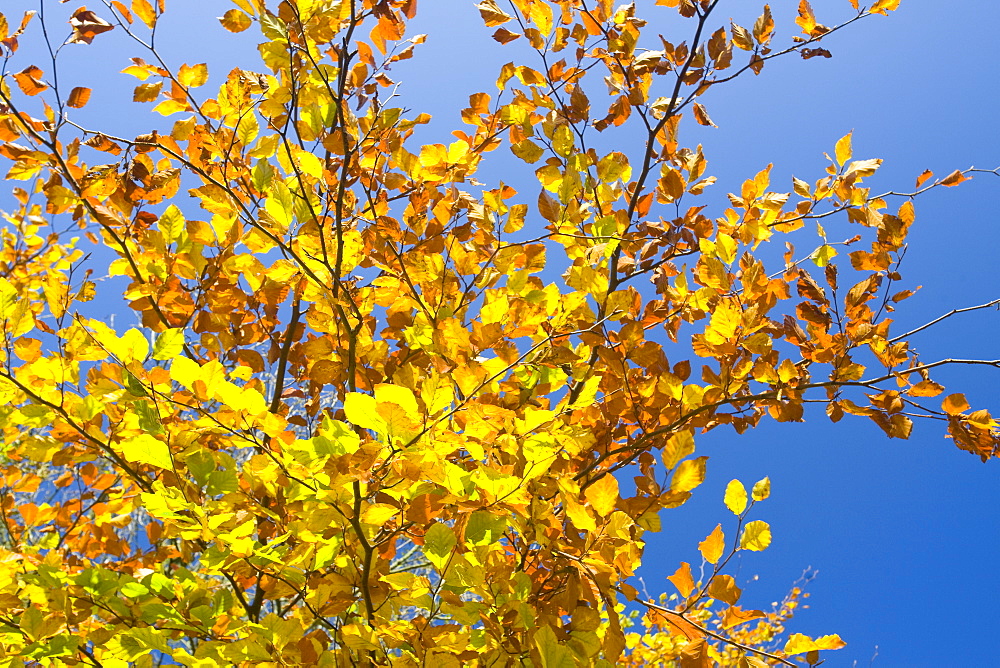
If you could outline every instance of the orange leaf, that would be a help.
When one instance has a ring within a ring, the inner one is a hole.
[[[802,29],[805,34],[810,35],[817,24],[815,18],[812,8],[807,0],[800,0],[798,8],[798,17],[795,21]]]
[[[49,87],[39,79],[44,74],[41,69],[35,66],[29,66],[29,67],[13,75],[14,78],[22,92],[29,96],[33,96],[47,89]]]
[[[723,611],[721,620],[722,628],[727,630],[745,622],[765,617],[765,613],[759,610],[744,610],[737,606],[733,605]]]
[[[944,391],[944,387],[936,382],[929,380],[925,380],[916,384],[907,391],[908,395],[916,397],[933,397],[938,395]]]
[[[738,601],[742,593],[740,588],[736,585],[733,577],[729,575],[721,574],[715,577],[710,584],[706,592],[708,596],[717,600],[733,605]]]
[[[693,590],[695,586],[691,571],[690,565],[686,562],[682,562],[680,566],[673,575],[667,577],[668,580],[672,582],[682,596],[686,598]]]
[[[720,523],[699,545],[699,549],[703,557],[709,562],[713,564],[717,564],[724,551],[725,545],[725,537]]]
[[[67,102],[68,106],[75,108],[81,108],[85,106],[89,100],[91,93],[91,89],[84,87],[74,87],[69,96]]]
[[[959,414],[967,410],[969,410],[970,406],[965,397],[964,394],[956,393],[947,396],[942,403],[942,410],[952,415]]]
[[[249,28],[252,23],[251,18],[244,13],[234,8],[227,11],[223,16],[218,19],[223,27],[227,30],[234,33],[239,33],[244,31]]]
[[[941,185],[948,187],[956,186],[969,179],[959,170],[955,170],[941,181]]]

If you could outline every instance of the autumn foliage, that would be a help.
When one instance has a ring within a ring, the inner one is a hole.
[[[698,546],[703,564],[677,564],[668,593],[637,590],[646,533],[659,530],[661,514],[682,506],[704,479],[708,458],[697,451],[698,435],[717,427],[743,434],[764,420],[801,421],[805,402],[820,402],[834,423],[846,415],[871,419],[892,438],[908,438],[916,415],[938,419],[958,447],[986,461],[998,452],[997,422],[930,378],[938,365],[989,360],[921,360],[892,321],[893,310],[911,294],[897,269],[919,193],[970,178],[974,169],[939,178],[924,172],[912,193],[877,195],[865,185],[882,161],[852,155],[851,136],[833,137],[827,170],[803,180],[764,169],[741,183],[718,184],[699,145],[682,144],[708,124],[713,95],[735,77],[760,75],[773,57],[830,57],[828,37],[853,21],[893,11],[900,0],[878,0],[841,25],[824,26],[802,0],[795,25],[777,27],[767,5],[752,26],[723,20],[716,0],[660,0],[616,7],[610,0],[484,0],[477,5],[489,35],[513,58],[470,99],[450,144],[420,145],[413,133],[430,118],[394,97],[393,64],[419,55],[424,36],[407,32],[417,0],[240,0],[219,19],[230,39],[259,42],[259,68],[210,72],[191,44],[191,63],[166,63],[152,46],[161,14],[186,11],[159,0],[114,1],[53,16],[0,17],[4,69],[0,97],[0,148],[12,194],[0,236],[0,427],[0,664],[67,666],[346,666],[803,665],[844,644],[835,634],[812,639],[785,629],[804,593],[797,586],[775,609],[755,609],[725,567],[737,552],[766,550],[772,535],[758,505],[770,495],[770,481],[731,481],[719,506],[721,523]],[[65,32],[78,59],[94,40],[123,39],[137,52],[122,67],[150,132],[134,137],[75,121],[99,81],[64,83],[55,79]],[[52,58],[25,63],[25,40],[56,53]],[[491,158],[521,165],[523,174],[500,180]]]

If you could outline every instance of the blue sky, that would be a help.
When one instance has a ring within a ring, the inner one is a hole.
[[[773,493],[752,518],[771,522],[775,542],[766,552],[749,555],[736,564],[746,603],[764,606],[781,597],[806,566],[820,571],[810,586],[809,609],[798,614],[790,629],[811,635],[839,632],[849,647],[828,655],[828,666],[984,666],[995,660],[988,648],[994,600],[1000,592],[1000,575],[992,565],[1000,549],[998,469],[954,448],[938,424],[918,422],[910,441],[889,441],[872,422],[846,419],[835,426],[816,414],[804,424],[768,424],[742,438],[723,430],[699,438],[699,454],[710,454],[708,478],[685,507],[663,513],[663,533],[651,537],[642,575],[650,592],[673,590],[665,579],[682,559],[698,564],[697,545],[719,521],[728,521],[721,499],[727,482],[735,476],[749,485],[768,474]],[[939,175],[972,165],[989,169],[1000,165],[1000,144],[996,130],[996,35],[1000,9],[992,2],[943,3],[926,0],[904,0],[898,12],[861,21],[824,43],[834,58],[772,60],[759,77],[746,76],[703,98],[718,129],[688,126],[684,143],[703,144],[720,193],[728,192],[772,161],[774,182],[789,183],[792,174],[814,181],[838,138],[853,129],[855,156],[885,158],[872,190],[909,190],[918,174],[929,167]],[[896,312],[901,333],[950,309],[983,303],[1000,296],[994,259],[1000,236],[994,205],[1000,178],[983,175],[957,188],[939,189],[917,200],[917,219],[903,271],[907,287],[924,286]],[[427,142],[448,142],[470,93],[494,90],[498,66],[524,53],[492,42],[470,0],[423,0],[413,32],[430,35],[415,57],[392,70],[406,108],[436,116],[421,136]],[[68,46],[62,72],[66,84],[94,87],[91,103],[80,117],[85,124],[136,134],[165,123],[129,102],[133,80],[116,72],[141,51],[126,46],[119,31],[98,37],[92,46]],[[215,83],[234,66],[257,69],[252,41],[226,35],[214,20],[229,4],[174,0],[169,4],[158,46],[171,66],[208,61]],[[1000,356],[996,335],[1000,313],[990,309],[960,316],[913,338],[924,359]],[[964,391],[973,405],[1000,413],[1000,371],[962,367],[935,374],[952,391]],[[850,14],[848,0],[813,0],[817,19],[829,25]],[[759,10],[758,3],[724,0],[716,13],[748,25]],[[513,167],[530,176],[520,161],[500,159],[476,176],[483,181],[524,179],[505,171]],[[33,62],[48,71],[35,42],[37,28],[24,38],[14,71]],[[795,1],[773,1],[779,41],[790,34]],[[36,3],[5,0],[3,10],[11,22]],[[683,25],[674,19],[651,30],[672,38]],[[51,12],[68,13],[70,6],[49,4]],[[0,208],[9,208],[7,192],[0,192]],[[653,0],[638,0],[640,15]]]

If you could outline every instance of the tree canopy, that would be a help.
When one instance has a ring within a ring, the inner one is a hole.
[[[644,557],[644,537],[697,492],[709,464],[697,438],[713,428],[744,434],[765,420],[800,422],[819,403],[830,421],[865,417],[893,438],[907,439],[920,419],[984,462],[997,456],[1000,437],[994,417],[931,377],[946,364],[1000,366],[996,359],[920,359],[909,337],[973,306],[927,317],[925,326],[901,332],[892,315],[913,293],[900,268],[919,195],[996,170],[923,171],[910,189],[879,193],[865,185],[883,161],[853,154],[851,135],[831,139],[826,170],[800,178],[766,168],[738,183],[718,182],[700,145],[688,143],[729,81],[761,74],[773,58],[829,58],[829,37],[857,21],[894,11],[900,0],[878,0],[829,27],[801,0],[794,25],[777,27],[769,6],[747,27],[721,18],[722,0],[661,0],[616,6],[609,0],[482,0],[483,37],[509,47],[514,58],[472,95],[449,144],[420,144],[419,128],[431,120],[398,92],[392,66],[419,55],[426,36],[408,32],[417,0],[235,0],[219,21],[231,39],[259,42],[257,66],[211,72],[192,43],[189,63],[168,63],[156,47],[161,15],[185,10],[161,0],[107,1],[100,8],[0,17],[0,146],[12,195],[0,232],[0,428],[0,665],[94,666],[615,665],[713,666],[813,665],[844,643],[835,633],[814,638],[787,629],[804,594],[797,585],[771,610],[748,604],[728,566],[736,554],[765,551],[773,540],[765,516],[770,480],[731,480],[719,504],[720,522],[697,547],[704,562],[676,564],[671,591],[646,591],[634,576]],[[122,39],[137,52],[121,73],[134,79],[133,101],[150,109],[147,132],[137,136],[77,121],[99,81],[66,83],[58,77],[66,44],[82,59],[92,41]],[[46,59],[24,62],[27,39]],[[440,65],[428,74],[429,85],[442,85]]]

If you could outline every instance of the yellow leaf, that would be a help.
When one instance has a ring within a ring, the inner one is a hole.
[[[567,515],[575,527],[580,530],[590,532],[598,530],[595,520],[589,513],[585,507],[572,497],[572,493],[562,493],[563,507]]]
[[[154,343],[152,356],[154,360],[170,360],[175,358],[180,355],[183,350],[184,342],[184,328],[169,328],[156,335]]]
[[[766,522],[757,520],[747,523],[742,534],[740,542],[740,548],[755,551],[761,551],[765,549],[770,545],[772,538],[770,528]]]
[[[153,111],[165,116],[184,111],[189,109],[189,104],[185,101],[180,101],[173,99],[168,99],[162,101],[153,108]]]
[[[360,393],[352,392],[346,394],[343,401],[343,405],[346,417],[350,423],[363,428],[381,432],[385,430],[385,421],[378,415],[376,399],[372,396]]]
[[[166,443],[147,433],[142,433],[121,443],[120,448],[125,459],[130,462],[147,464],[165,469],[172,469],[173,465],[169,448]]]
[[[761,501],[767,499],[770,495],[770,482],[769,477],[766,477],[755,483],[752,489],[752,498],[756,501]]]
[[[736,515],[740,515],[746,508],[748,499],[746,490],[743,484],[738,480],[734,479],[729,482],[725,491],[724,502],[727,508]]]
[[[699,486],[704,480],[705,476],[707,456],[704,456],[693,459],[683,461],[677,468],[671,480],[671,492],[684,492],[692,490]]]
[[[836,162],[840,165],[846,164],[849,159],[850,161],[852,154],[852,133],[849,133],[837,141],[835,148]]]
[[[186,388],[190,388],[201,368],[197,362],[185,357],[179,357],[173,360],[170,370],[170,376],[172,380],[179,383]]]
[[[720,523],[703,541],[699,542],[699,550],[706,561],[714,564],[718,563],[724,551],[725,545],[725,537]]]
[[[298,168],[304,173],[317,179],[322,179],[323,173],[323,164],[317,156],[307,151],[299,150],[294,150],[293,153]]]
[[[661,455],[665,467],[669,469],[674,468],[681,459],[695,452],[695,446],[693,434],[688,429],[674,434],[669,438],[665,447]]]
[[[547,2],[534,2],[529,5],[529,18],[538,28],[543,35],[548,36],[551,32],[553,20],[551,8]]]
[[[742,324],[742,312],[737,304],[730,302],[725,302],[720,304],[714,309],[710,322],[710,327],[706,334],[706,340],[715,345],[720,345],[731,339]]]
[[[829,244],[825,244],[815,251],[812,257],[814,263],[820,267],[826,267],[830,262],[830,260],[838,254],[835,248]]]
[[[156,22],[156,13],[152,5],[146,0],[133,0],[131,7],[132,12],[149,28],[152,29]]]
[[[585,497],[599,515],[606,516],[610,514],[614,511],[619,495],[619,489],[618,482],[612,474],[609,473],[604,475],[586,489],[585,493]]]
[[[389,504],[379,503],[375,503],[367,507],[362,514],[361,520],[366,524],[377,526],[382,526],[401,511],[398,508]]]
[[[832,650],[839,649],[847,645],[838,635],[834,634],[824,636],[814,639],[802,634],[792,634],[789,638],[783,650],[784,654],[791,655],[799,654],[821,650]]]
[[[885,15],[890,11],[896,10],[900,4],[900,0],[877,0],[871,8],[869,12]]]
[[[401,407],[409,418],[416,421],[420,417],[418,405],[413,391],[408,388],[389,384],[380,384],[375,387],[375,399],[377,403],[389,403]]]
[[[194,88],[204,85],[208,79],[208,69],[206,63],[202,63],[191,66],[185,64],[181,65],[178,75],[179,82],[185,87]]]

